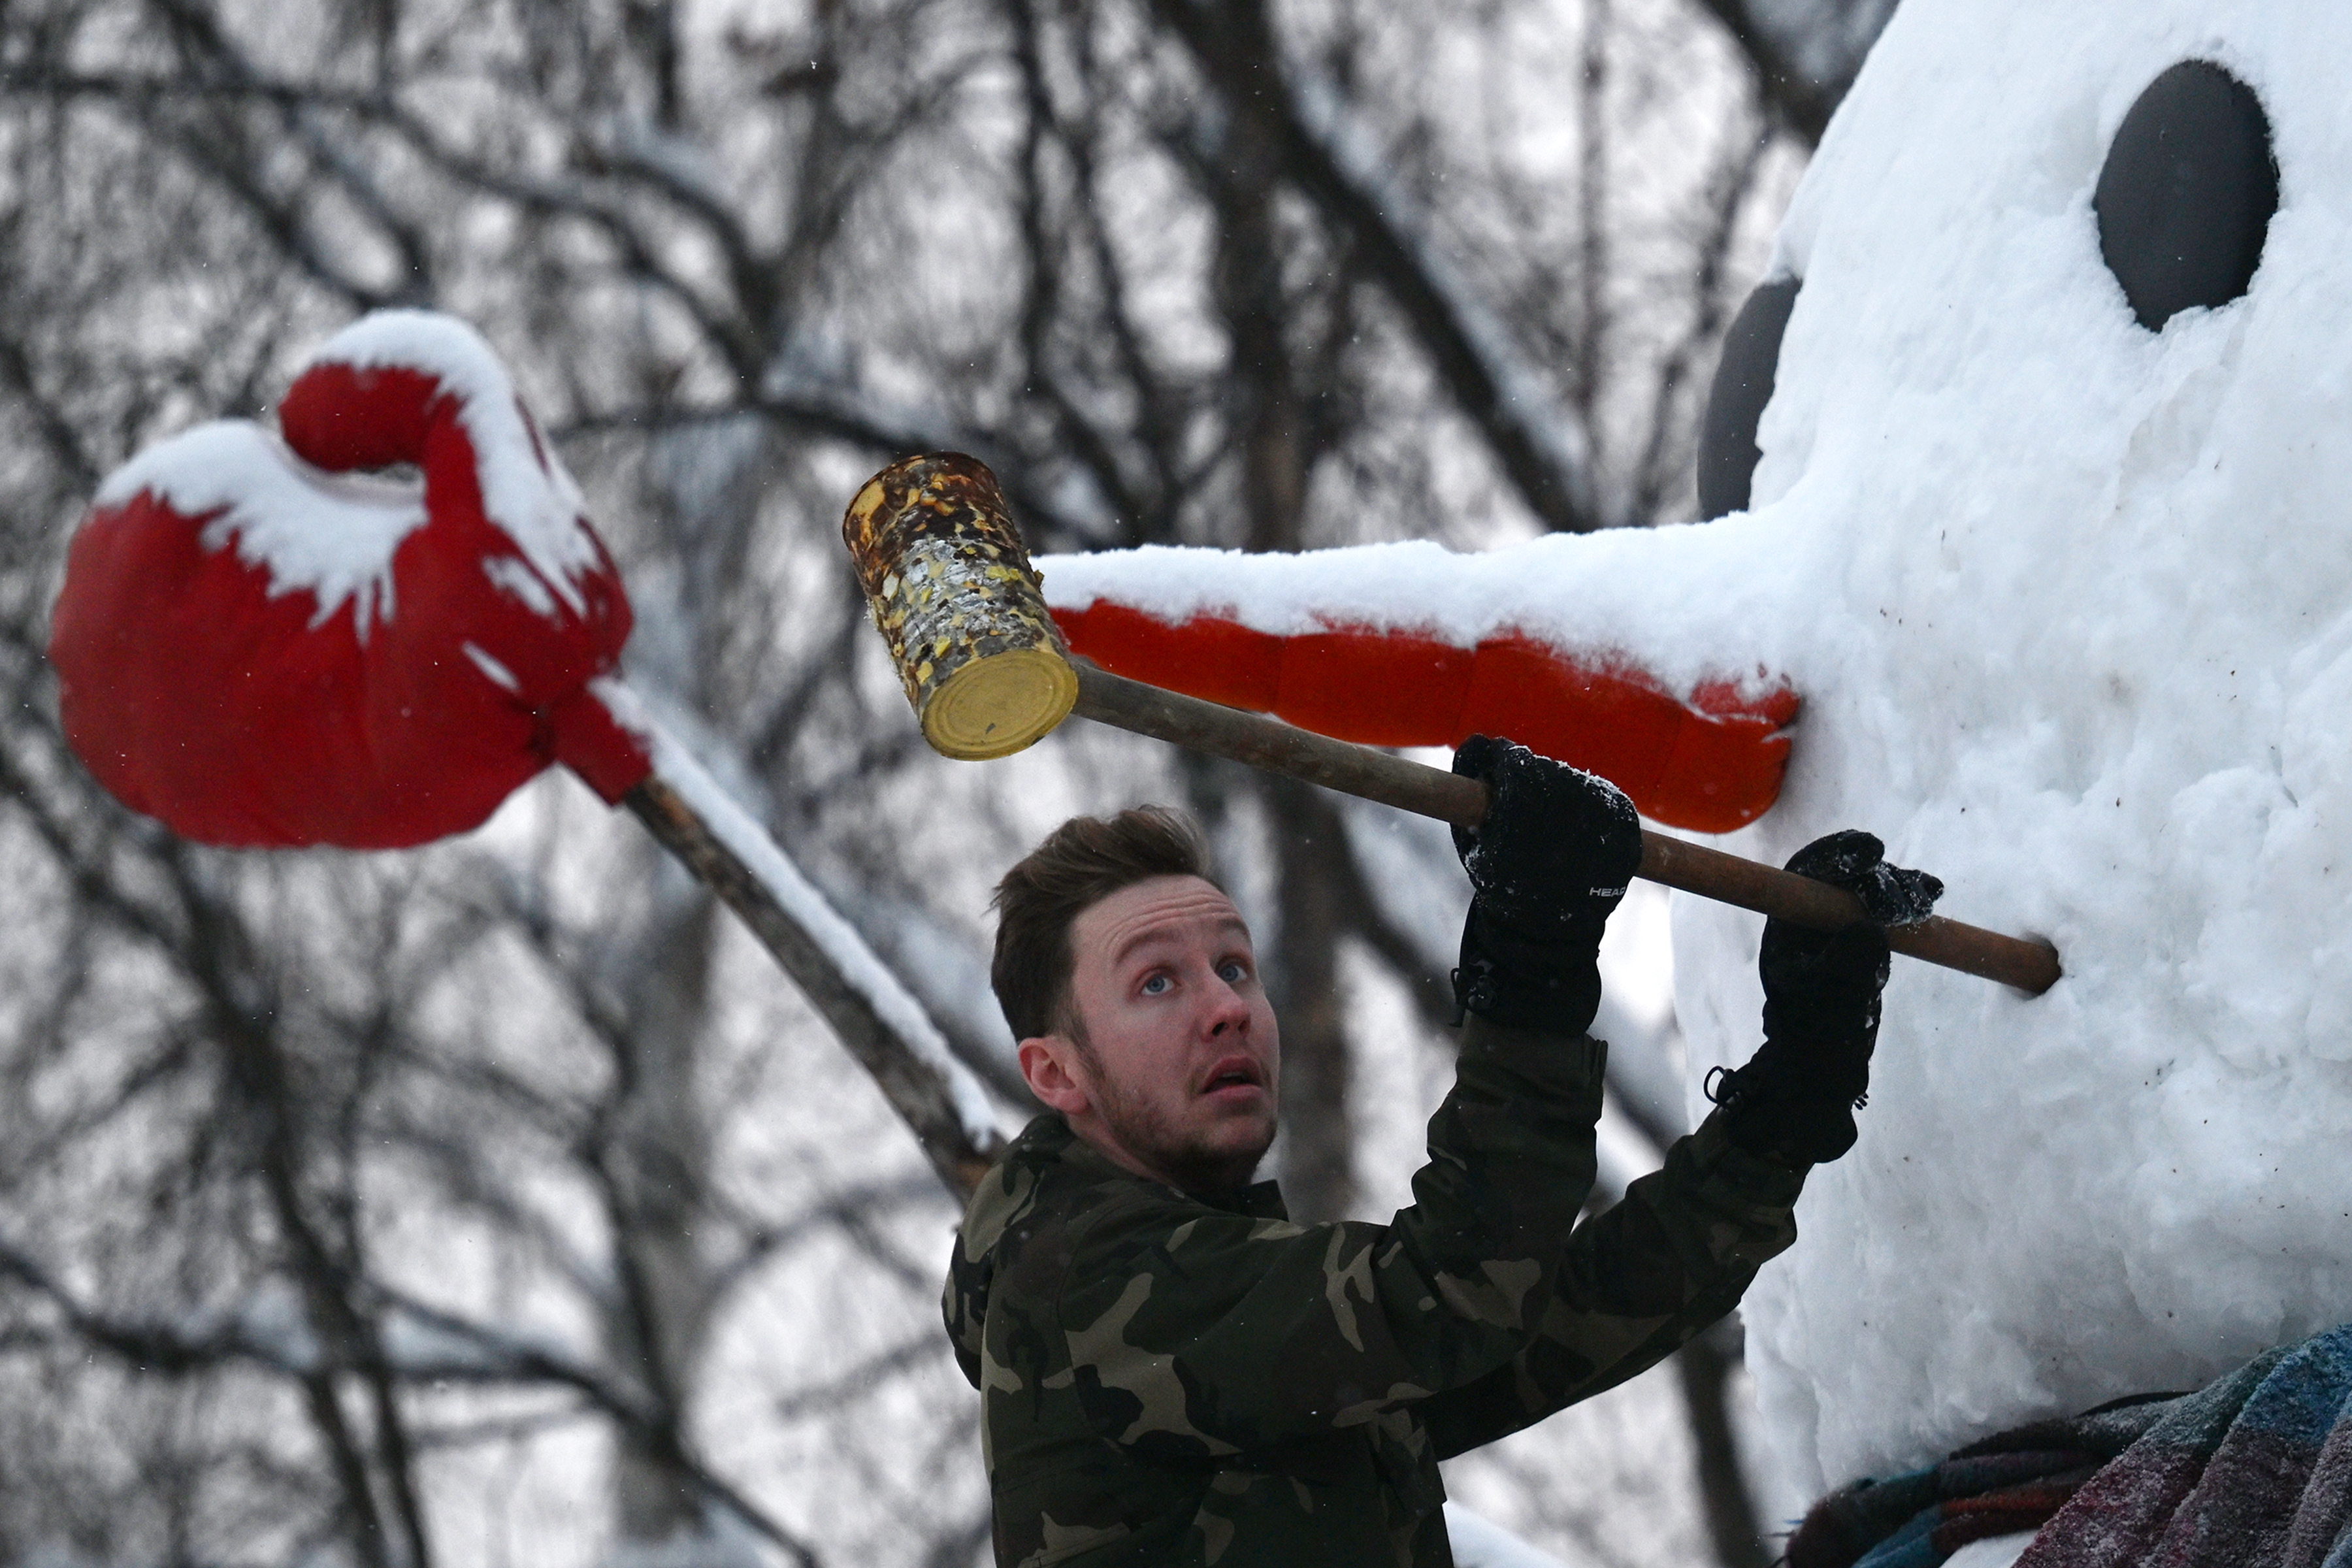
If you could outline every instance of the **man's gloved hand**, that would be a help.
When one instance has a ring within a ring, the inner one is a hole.
[[[1766,926],[1759,964],[1766,996],[1763,1013],[1764,1043],[1746,1067],[1712,1079],[1706,1092],[1723,1109],[1727,1133],[1737,1146],[1795,1167],[1834,1160],[1849,1150],[1858,1138],[1853,1112],[1866,1100],[1869,1063],[1880,1019],[1880,994],[1890,970],[1885,927],[1912,923],[1927,917],[1944,889],[1934,876],[1885,864],[1883,844],[1872,835],[1849,828],[1817,840],[1792,856],[1786,869],[1843,888],[1861,898],[1869,921],[1835,931],[1821,931],[1774,920]]]
[[[1620,900],[1641,858],[1639,818],[1627,796],[1606,781],[1510,742],[1473,734],[1457,750],[1453,771],[1486,784],[1492,802],[1477,829],[1454,828],[1455,844],[1475,890],[1463,937],[1461,964],[1453,976],[1460,1008],[1511,1026],[1580,1036],[1590,1026],[1601,997],[1596,952],[1607,917]]]

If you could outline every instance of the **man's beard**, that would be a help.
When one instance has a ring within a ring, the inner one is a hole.
[[[1159,1109],[1134,1098],[1101,1073],[1098,1063],[1089,1062],[1095,1068],[1094,1100],[1106,1128],[1123,1148],[1190,1195],[1211,1199],[1233,1198],[1246,1188],[1271,1140],[1271,1133],[1254,1149],[1216,1148],[1171,1125]]]

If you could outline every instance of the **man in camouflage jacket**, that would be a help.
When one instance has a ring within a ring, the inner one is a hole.
[[[1276,1039],[1237,913],[1208,881],[1190,825],[1152,810],[1068,824],[1004,880],[995,978],[1032,1086],[1048,1105],[983,1181],[963,1222],[943,1306],[961,1365],[982,1394],[997,1560],[1003,1566],[1451,1564],[1438,1461],[1513,1432],[1646,1369],[1731,1310],[1761,1263],[1790,1245],[1804,1169],[1849,1147],[1886,965],[1884,935],[1873,925],[1828,937],[1774,926],[1767,939],[1767,1047],[1720,1088],[1721,1107],[1614,1207],[1576,1227],[1592,1182],[1606,1046],[1584,1036],[1598,1003],[1597,940],[1638,858],[1638,822],[1613,787],[1548,760],[1474,736],[1455,765],[1489,784],[1494,806],[1463,847],[1475,892],[1455,984],[1466,1013],[1454,1087],[1433,1118],[1412,1204],[1386,1223],[1291,1224],[1273,1183],[1246,1184],[1272,1133]],[[1791,863],[1862,891],[1919,891],[1933,880],[1883,866],[1874,839],[1842,834]]]

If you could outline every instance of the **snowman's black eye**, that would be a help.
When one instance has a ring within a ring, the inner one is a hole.
[[[1772,396],[1780,343],[1802,280],[1786,279],[1764,282],[1753,290],[1727,330],[1703,420],[1698,445],[1696,479],[1701,519],[1710,519],[1746,510],[1749,504],[1752,476],[1760,456],[1756,438],[1762,413]]]
[[[2222,306],[2244,294],[2260,261],[2268,226],[2278,204],[2278,177],[2268,120],[2255,93],[2220,66],[2192,59],[2168,68],[2146,89],[2120,125],[2097,183],[2094,199],[2104,259],[2120,283],[2139,323],[2153,331],[2186,308]]]

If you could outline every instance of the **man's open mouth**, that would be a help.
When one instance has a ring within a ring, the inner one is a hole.
[[[1248,1058],[1236,1057],[1223,1059],[1215,1064],[1200,1091],[1208,1094],[1235,1088],[1264,1089],[1262,1073],[1256,1064]]]

